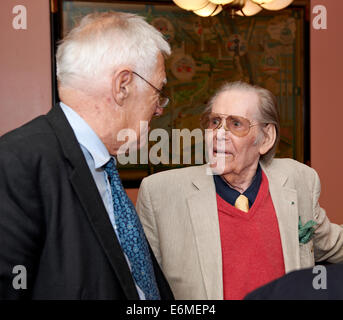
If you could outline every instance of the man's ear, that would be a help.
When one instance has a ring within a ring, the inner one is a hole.
[[[268,124],[268,125],[262,128],[262,129],[264,136],[261,144],[259,148],[260,155],[263,155],[267,153],[273,146],[275,142],[276,138],[276,130],[275,125],[272,124]]]
[[[127,69],[120,69],[113,75],[112,80],[112,94],[115,101],[119,106],[122,106],[125,100],[129,95],[129,85],[132,81],[132,72]]]

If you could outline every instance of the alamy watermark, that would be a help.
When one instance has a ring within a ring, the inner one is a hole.
[[[315,5],[312,10],[312,13],[315,15],[312,21],[312,25],[315,30],[326,30],[327,28],[327,10],[325,6],[323,5]]]
[[[232,156],[228,149],[225,137],[227,133],[224,129],[215,130],[215,136],[212,129],[201,130],[200,128],[196,128],[191,131],[190,129],[173,129],[170,131],[160,128],[154,129],[148,132],[148,121],[140,121],[140,131],[138,137],[135,130],[131,129],[122,129],[117,135],[117,141],[123,142],[117,152],[117,159],[118,163],[125,165],[129,164],[133,165],[150,163],[154,165],[162,164],[167,165],[203,164],[209,163],[212,170],[208,170],[208,174],[220,174],[224,172],[226,158]]]
[[[327,288],[327,271],[325,266],[321,265],[318,265],[313,268],[312,273],[317,275],[313,278],[312,285],[315,290],[326,290]]]
[[[15,30],[27,30],[27,10],[25,6],[23,5],[17,5],[13,7],[12,12],[15,15],[12,21],[12,25]]]
[[[12,273],[16,275],[14,276],[12,281],[12,285],[15,290],[20,290],[27,289],[27,271],[25,266],[21,265],[17,265],[13,267]]]

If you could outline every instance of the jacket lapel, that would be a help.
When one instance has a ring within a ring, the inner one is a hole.
[[[199,166],[199,170],[193,179],[193,192],[188,198],[188,206],[195,237],[201,269],[208,299],[215,300],[223,300],[222,259],[219,223],[217,211],[216,195],[213,177],[206,174],[207,165],[203,166]]]
[[[300,268],[300,263],[298,235],[298,218],[297,195],[297,190],[287,187],[286,184],[288,177],[280,172],[277,168],[272,165],[266,165],[261,162],[260,164],[268,179],[270,193],[273,202],[277,217],[281,240],[285,266],[285,271],[286,273]]]
[[[138,294],[125,258],[110,221],[108,215],[98,191],[81,149],[71,128],[63,112],[60,107],[56,105],[47,115],[47,119],[52,127],[59,141],[66,159],[70,162],[71,166],[70,181],[85,211],[89,221],[92,226],[101,246],[103,249],[128,299],[139,299]]]

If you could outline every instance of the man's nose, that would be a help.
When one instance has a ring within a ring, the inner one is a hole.
[[[225,140],[227,137],[227,132],[223,127],[222,125],[220,128],[216,130],[216,136],[217,140]]]

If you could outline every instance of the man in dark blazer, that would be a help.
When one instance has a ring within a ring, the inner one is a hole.
[[[335,265],[321,266],[295,271],[290,273],[274,281],[253,291],[244,298],[247,300],[343,300],[343,264],[337,264]]]
[[[127,250],[127,239],[123,238],[119,230],[118,211],[123,212],[114,202],[120,201],[132,215],[136,214],[120,184],[111,175],[109,164],[116,164],[113,156],[121,153],[124,142],[117,137],[121,130],[129,130],[137,135],[129,140],[130,145],[143,144],[139,129],[140,121],[149,122],[154,114],[160,115],[167,102],[160,94],[159,90],[165,82],[164,55],[170,54],[170,48],[161,35],[141,18],[131,14],[113,13],[91,14],[82,20],[79,26],[73,29],[59,46],[57,56],[57,73],[61,103],[54,106],[50,112],[7,134],[0,138],[0,299],[173,299],[173,295],[143,234],[139,238],[140,247],[147,250],[138,252],[138,258],[145,261],[139,272],[150,277],[141,279],[134,272],[137,260],[132,260],[132,253]],[[121,197],[115,194],[116,187]],[[135,227],[140,232],[139,222]]]

